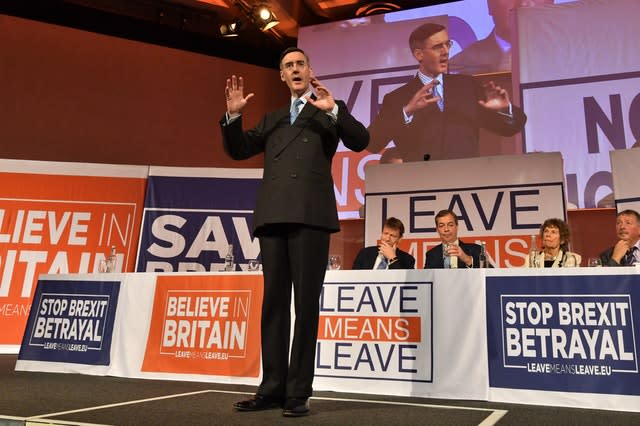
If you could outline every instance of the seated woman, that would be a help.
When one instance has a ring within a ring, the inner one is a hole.
[[[531,253],[527,263],[525,261],[525,267],[549,267],[553,268],[562,267],[576,267],[580,266],[581,258],[579,254],[568,251],[568,246],[570,238],[570,232],[568,226],[562,219],[555,218],[545,220],[540,229],[540,235],[542,251],[536,251]]]

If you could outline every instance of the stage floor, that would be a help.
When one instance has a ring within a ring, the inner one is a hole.
[[[282,417],[279,409],[253,413],[239,413],[232,409],[233,402],[246,398],[254,392],[253,387],[194,382],[129,379],[110,377],[69,374],[22,372],[14,371],[16,355],[0,355],[0,425],[252,425],[267,425],[292,423],[314,425],[478,425],[488,426],[494,424],[507,425],[621,425],[640,424],[640,413],[614,412],[610,411],[492,403],[474,401],[444,400],[378,395],[317,392],[311,400],[311,414],[305,418],[292,419]]]

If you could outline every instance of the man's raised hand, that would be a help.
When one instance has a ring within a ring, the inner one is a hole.
[[[226,80],[225,94],[227,110],[228,115],[239,114],[246,105],[249,99],[254,96],[254,93],[250,93],[244,97],[244,82],[242,77],[237,77],[233,75]]]

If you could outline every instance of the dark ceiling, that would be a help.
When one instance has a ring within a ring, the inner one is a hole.
[[[239,61],[277,69],[277,58],[284,48],[296,45],[299,27],[394,11],[452,2],[453,1],[405,0],[375,1],[357,0],[269,0],[261,1],[239,0],[1,0],[0,13],[161,45]],[[251,15],[254,7],[262,3],[268,4],[278,18],[280,24],[269,30],[262,32]],[[220,26],[235,21],[241,22],[238,37],[221,37]]]

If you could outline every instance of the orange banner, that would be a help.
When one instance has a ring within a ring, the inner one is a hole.
[[[318,331],[318,340],[358,340],[384,342],[421,342],[421,332],[420,317],[376,316],[321,316]]]
[[[529,250],[531,237],[528,233],[527,235],[491,236],[484,236],[480,238],[465,235],[459,238],[466,243],[475,243],[479,244],[483,240],[486,244],[486,249],[489,262],[495,267],[523,267],[526,259],[526,254]],[[403,250],[408,252],[414,256],[416,260],[416,269],[423,269],[425,261],[425,253],[432,248],[440,244],[440,240],[436,238],[413,239],[409,238],[404,238],[399,242],[399,247]]]
[[[348,150],[336,152],[332,164],[332,172],[335,188],[337,208],[341,218],[355,218],[360,217],[359,211],[364,203],[365,185],[364,186],[365,172],[365,167],[369,164],[377,164],[381,155],[370,153],[366,151],[358,153]]]
[[[246,377],[258,377],[260,370],[260,322],[262,295],[262,275],[211,275],[207,276],[161,275],[157,280],[150,328],[142,371]]]
[[[40,274],[76,273],[97,272],[100,264],[109,253],[112,246],[116,248],[116,271],[133,271],[146,183],[146,178],[46,174],[32,173],[0,173],[0,344],[16,345],[20,344],[30,308],[35,285]]]

